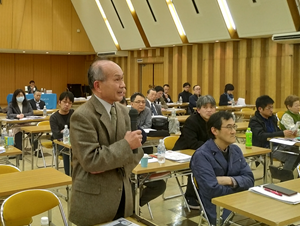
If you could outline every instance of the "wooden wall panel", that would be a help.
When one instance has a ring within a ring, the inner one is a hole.
[[[51,80],[52,69],[51,60],[51,55],[35,55],[37,54],[33,55],[33,66],[34,64],[33,73],[33,77],[35,82],[38,86],[39,89],[42,89],[40,88],[51,90],[52,85]]]
[[[25,89],[25,86],[28,86],[30,80],[34,80],[33,71],[34,73],[34,61],[32,53],[27,55],[23,54],[9,54],[13,56],[14,56],[15,60],[13,65],[10,66],[15,67],[15,73],[11,75],[10,79],[15,79],[14,89],[9,91],[9,93],[13,93],[15,89]],[[15,65],[19,65],[16,68]],[[38,88],[40,88],[39,85]]]
[[[68,59],[68,65],[67,63],[68,71],[68,78],[67,82],[70,84],[84,84],[86,80],[85,81],[85,76],[86,78],[87,74],[85,71],[85,65],[80,62],[85,62],[85,56],[69,56]]]
[[[11,49],[25,51],[35,50],[29,53],[35,53],[38,51],[47,52],[56,51],[73,52],[82,52],[91,54],[95,52],[84,29],[70,0],[2,0],[3,4],[0,5],[0,28],[1,32],[0,41],[0,49]],[[76,32],[78,28],[81,32]]]
[[[51,71],[52,73],[51,78],[52,88],[52,92],[57,94],[57,100],[59,99],[59,95],[64,91],[66,91],[67,87],[68,79],[68,66],[67,68],[68,62],[68,56],[52,56],[51,59],[51,64],[52,66]]]
[[[33,33],[32,37],[33,41],[33,49],[36,50],[52,50],[53,44],[53,29],[52,25],[53,17],[52,10],[53,12],[53,1],[51,0],[42,0],[44,1],[36,0],[32,0],[32,15]]]
[[[52,91],[58,95],[67,89],[67,83],[87,84],[87,64],[88,68],[91,62],[90,57],[84,56],[66,56],[60,55],[16,54],[6,54],[0,53],[0,75],[1,79],[0,88],[0,105],[4,106],[7,104],[6,97],[9,93],[13,93],[15,89],[20,88],[24,90],[24,87],[28,85],[30,80],[34,80],[38,88],[45,88]]]
[[[16,80],[14,75],[15,73],[15,69],[14,65],[15,61],[15,56],[12,54],[10,54],[0,53],[0,75],[1,79],[0,88],[0,103],[6,103],[6,100],[7,94],[12,93],[15,89],[15,84]]]
[[[33,40],[32,36],[33,32],[32,23],[32,0],[26,0],[25,3],[22,21],[22,25],[20,31],[20,35],[19,39],[17,43],[16,49],[25,50],[29,50],[33,49]]]
[[[261,95],[269,95],[274,99],[276,107],[284,107],[283,102],[287,95],[292,94],[299,95],[300,83],[299,79],[300,69],[300,45],[285,45],[273,43],[269,38],[252,39],[223,43],[195,44],[190,47],[184,46],[166,47],[161,50],[164,54],[162,58],[156,55],[155,51],[130,51],[127,63],[127,74],[130,74],[130,81],[127,85],[128,90],[127,96],[138,90],[141,86],[138,82],[139,75],[135,72],[138,64],[135,60],[140,59],[147,63],[160,62],[164,64],[164,74],[162,84],[169,83],[172,99],[176,102],[178,93],[182,91],[182,84],[187,81],[191,83],[191,86],[198,84],[202,87],[202,95],[211,94],[215,99],[218,104],[220,95],[224,92],[224,87],[226,83],[232,83],[235,87],[234,95],[236,100],[240,97],[245,98],[247,104],[255,104],[256,99]]]
[[[1,32],[0,39],[1,48],[6,49],[12,48],[12,37],[13,21],[12,19],[8,19],[8,18],[12,18],[13,6],[13,1],[9,0],[5,0],[1,6],[0,4],[0,22],[1,20],[0,27]]]
[[[71,37],[72,22],[72,5],[71,1],[52,0],[53,4],[52,3],[53,9],[53,29],[53,51],[58,50],[67,51],[71,50],[71,46],[72,42],[70,41],[69,37]]]

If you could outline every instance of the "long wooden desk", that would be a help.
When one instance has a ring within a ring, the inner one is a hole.
[[[33,114],[37,116],[42,116],[43,114],[43,110],[33,110]],[[60,109],[47,109],[47,113],[48,115],[53,113],[59,110]]]
[[[2,124],[5,123],[6,123],[6,127],[7,131],[13,126],[17,124],[22,124],[35,122],[48,121],[49,121],[50,117],[51,116],[45,116],[47,117],[30,118],[27,119],[27,118],[23,120],[16,119],[12,119],[0,118],[0,128],[2,128]],[[1,134],[1,129],[0,132]]]
[[[185,122],[190,115],[179,115],[181,116],[177,116],[175,117],[179,119],[177,120],[181,123],[185,123]]]
[[[189,103],[187,102],[185,102],[181,104],[179,103],[167,103],[167,104],[169,108],[176,107],[181,107],[185,108],[189,106]]]
[[[242,109],[243,108],[250,108],[255,109],[255,105],[246,105],[242,106],[238,105],[233,106],[230,105],[226,106],[218,106],[216,107],[217,111],[225,110],[232,111],[237,111]]]
[[[50,125],[47,125],[43,126],[27,126],[21,127],[22,132],[23,130],[22,136],[22,140],[23,144],[22,145],[23,149],[22,154],[22,166],[24,171],[25,158],[25,154],[24,156],[25,150],[25,144],[24,142],[26,137],[26,133],[29,133],[31,137],[31,169],[35,168],[34,167],[34,140],[35,142],[34,134],[40,134],[48,132],[52,132],[51,131]]]
[[[246,149],[245,144],[238,143],[234,143],[242,150],[243,154],[243,155],[246,159],[246,157],[250,157],[262,155],[264,158],[264,162],[263,179],[263,183],[267,183],[267,170],[268,160],[267,156],[270,152],[271,154],[271,149],[264,148],[253,146],[251,147],[253,148],[247,148]]]
[[[43,169],[38,169],[13,173],[5,174],[1,174],[0,177],[1,184],[0,189],[0,197],[7,197],[13,194],[24,190],[33,189],[46,189],[58,187],[62,186],[66,186],[67,194],[65,200],[67,201],[68,211],[69,213],[69,187],[72,183],[72,178],[57,170],[53,168],[41,168]]]
[[[2,157],[2,156],[7,158],[6,163],[10,163],[8,159],[8,156],[14,156],[15,154],[16,158],[16,165],[19,169],[19,155],[23,154],[22,153],[22,151],[13,146],[7,146],[9,147],[4,150],[7,150],[3,153],[0,153],[0,157]]]
[[[212,199],[212,203],[216,205],[217,211],[217,219],[220,219],[220,207],[223,207],[229,210],[242,215],[258,221],[265,224],[273,226],[279,226],[288,225],[300,220],[300,204],[295,205],[287,204],[283,202],[258,194],[249,191],[241,192],[229,195],[218,197]],[[280,183],[278,185],[295,191],[300,192],[300,179],[296,179]],[[217,225],[220,225],[220,222],[217,222]]]

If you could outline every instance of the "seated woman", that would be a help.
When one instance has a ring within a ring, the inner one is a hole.
[[[234,100],[233,92],[234,90],[234,86],[231,84],[226,84],[225,87],[224,93],[220,96],[219,105],[220,106],[224,106],[231,105]]]
[[[284,104],[286,105],[287,110],[283,115],[280,122],[280,128],[283,130],[291,130],[296,132],[297,130],[297,136],[299,136],[300,135],[300,131],[299,127],[300,126],[295,124],[299,121],[300,124],[300,113],[299,115],[300,106],[299,97],[294,95],[289,95],[285,100]]]
[[[12,100],[9,104],[7,108],[7,118],[10,119],[21,119],[28,116],[32,116],[33,115],[33,111],[30,104],[28,102],[26,98],[25,92],[21,89],[17,89],[13,94]],[[18,127],[14,127],[16,128],[13,128],[13,132],[15,135],[15,147],[19,149],[20,150],[22,150],[22,133]]]

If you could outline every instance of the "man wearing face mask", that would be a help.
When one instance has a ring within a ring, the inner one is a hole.
[[[9,103],[7,110],[7,118],[10,119],[21,119],[25,117],[33,115],[33,111],[30,104],[28,102],[25,95],[24,91],[22,89],[18,89],[14,92],[11,103]],[[13,132],[15,135],[15,145],[18,149],[22,150],[22,134],[21,130],[17,127],[18,128],[13,128]]]

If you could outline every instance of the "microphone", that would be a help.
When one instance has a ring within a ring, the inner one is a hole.
[[[137,130],[137,123],[138,111],[134,108],[132,106],[129,112],[129,116],[131,121],[131,131],[133,131]],[[138,149],[133,149],[133,153],[136,154],[138,153]]]

